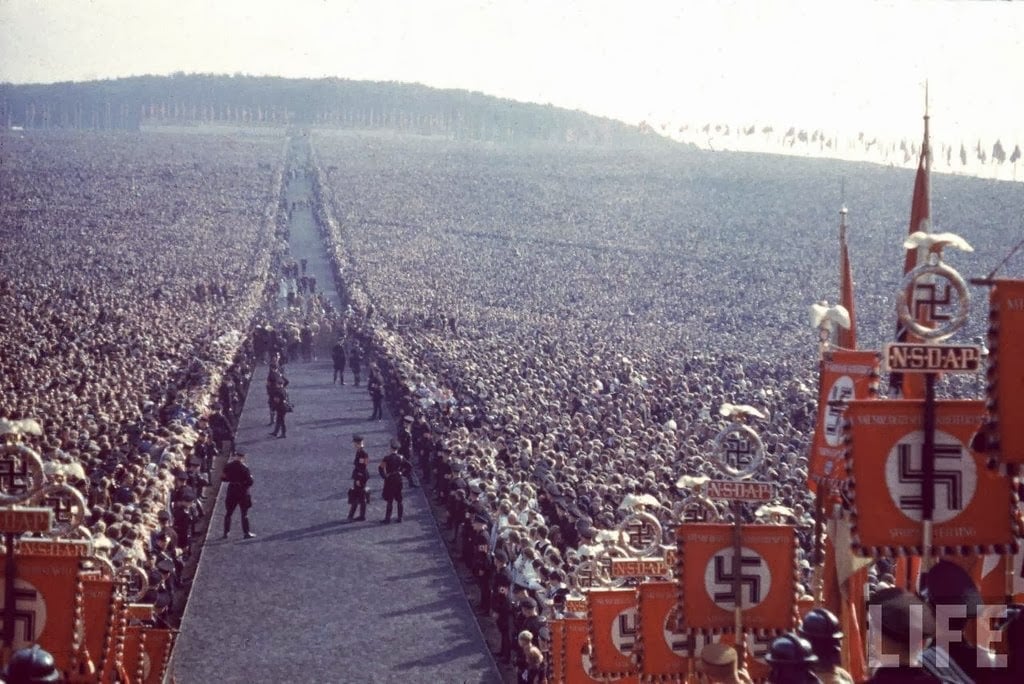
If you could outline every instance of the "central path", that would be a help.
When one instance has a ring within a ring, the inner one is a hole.
[[[369,422],[371,407],[365,387],[354,388],[350,371],[344,387],[333,385],[331,360],[322,356],[318,362],[287,364],[288,391],[296,409],[288,417],[287,439],[269,438],[268,413],[263,387],[267,366],[258,366],[239,426],[237,448],[245,453],[255,481],[250,519],[257,538],[243,541],[237,512],[230,538],[221,540],[225,498],[220,494],[182,623],[170,670],[178,684],[209,682],[379,682],[440,683],[501,681],[420,489],[406,490],[405,520],[402,524],[380,525],[384,507],[376,467],[395,431],[392,420]],[[365,522],[346,523],[346,496],[353,459],[352,433],[364,434],[370,454],[373,496]],[[308,268],[319,284],[332,285],[331,271],[309,208],[296,208],[291,223],[290,252],[295,259],[308,258]],[[302,177],[290,181],[288,201],[312,200],[310,182]]]

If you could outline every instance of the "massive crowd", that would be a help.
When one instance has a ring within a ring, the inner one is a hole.
[[[272,339],[291,360],[327,351],[340,332],[370,361],[396,416],[408,416],[420,476],[431,482],[474,574],[483,562],[482,607],[491,610],[494,578],[508,576],[508,636],[531,624],[530,602],[543,611],[563,600],[580,562],[593,552],[598,530],[613,528],[628,515],[627,496],[652,495],[660,505],[649,509],[669,530],[686,492],[675,485],[681,475],[712,474],[710,443],[723,424],[718,408],[725,402],[756,405],[768,416],[755,424],[769,455],[759,476],[777,484],[778,500],[799,525],[804,556],[811,548],[806,456],[816,409],[816,332],[806,324],[806,306],[838,290],[832,212],[821,206],[822,185],[807,162],[767,160],[755,170],[727,157],[586,151],[564,155],[352,137],[317,139],[314,208],[330,249],[346,312],[331,311],[296,263],[286,252],[288,206],[281,197],[285,139],[271,135],[185,144],[173,135],[88,137],[54,135],[4,136],[0,174],[0,310],[5,311],[0,332],[0,418],[40,418],[44,434],[26,439],[90,498],[86,526],[116,564],[139,564],[152,580],[151,598],[168,604],[212,459],[229,437],[253,365]],[[875,202],[853,243],[863,341],[877,346],[892,326],[911,176],[873,168],[855,179]],[[978,251],[956,264],[981,272],[1009,245],[1011,203],[1001,187],[985,185],[992,207],[977,234],[963,229]],[[965,198],[978,196],[973,179],[961,179],[935,206],[965,224],[976,218]],[[283,294],[292,306],[268,336],[264,305]],[[484,559],[474,557],[476,521],[489,531]],[[974,335],[985,315],[975,312]]]
[[[823,186],[812,164],[764,162],[765,168],[696,153],[671,157],[591,151],[562,156],[542,151],[497,150],[428,142],[325,137],[318,146],[318,189],[338,271],[358,319],[364,344],[390,363],[391,393],[400,415],[423,416],[433,437],[434,465],[447,480],[441,487],[460,523],[485,514],[508,546],[517,579],[540,593],[562,591],[599,530],[616,527],[630,512],[626,496],[651,495],[661,504],[653,512],[669,531],[687,492],[675,487],[680,475],[714,475],[710,442],[724,425],[718,409],[725,402],[755,405],[768,416],[754,425],[766,444],[767,460],[758,477],[777,484],[778,500],[801,529],[805,590],[810,579],[811,503],[806,487],[807,453],[817,406],[816,333],[805,320],[808,305],[838,291],[837,215],[819,205]],[[855,179],[872,200],[864,225],[851,229],[864,343],[879,345],[896,323],[890,308],[898,285],[912,177],[904,173],[896,193],[889,170],[875,170]],[[1012,241],[998,210],[978,232],[967,233],[978,252],[951,258],[965,273],[997,260]],[[940,201],[950,223],[977,217],[963,202],[973,189],[970,179],[958,179],[959,186]],[[976,307],[972,334],[978,334],[985,317],[984,306]],[[945,389],[977,393],[978,384]]]
[[[43,434],[24,437],[44,459],[48,473],[59,472],[88,499],[82,522],[117,569],[134,564],[148,576],[148,596],[166,617],[182,578],[216,450],[211,444],[226,441],[247,388],[252,354],[245,344],[251,323],[271,293],[267,282],[283,257],[284,206],[280,206],[285,140],[281,132],[247,137],[206,136],[201,140],[172,134],[88,136],[54,133],[0,136],[0,312],[0,419],[37,419]]]

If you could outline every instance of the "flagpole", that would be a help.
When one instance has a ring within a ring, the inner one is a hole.
[[[935,454],[935,391],[936,373],[930,372],[925,375],[925,405],[923,421],[924,439],[922,447],[922,538],[923,545],[922,572],[927,572],[932,566],[933,523],[935,499],[934,482]],[[926,207],[928,219],[927,230],[931,233],[931,201],[930,178],[932,159],[929,129],[929,110],[928,83],[926,79],[925,85],[924,142],[925,169]]]

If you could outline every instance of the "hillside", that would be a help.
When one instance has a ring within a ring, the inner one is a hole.
[[[463,90],[441,90],[420,85],[335,79],[291,79],[274,77],[180,74],[168,77],[144,76],[101,81],[31,85],[0,84],[0,119],[6,127],[137,130],[141,125],[167,123],[225,123],[255,125],[321,125],[354,129],[386,129],[458,139],[508,143],[554,141],[613,146],[667,143],[618,121],[550,106],[518,102]]]

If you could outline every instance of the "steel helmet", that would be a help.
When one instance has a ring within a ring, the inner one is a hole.
[[[838,618],[830,611],[824,608],[815,608],[806,614],[798,631],[801,636],[811,641],[828,640],[838,640],[844,637]]]
[[[770,646],[769,653],[765,656],[765,660],[774,666],[783,665],[809,665],[817,662],[818,658],[814,653],[810,643],[798,634],[788,633],[775,639]]]
[[[6,669],[3,674],[3,680],[11,684],[31,684],[58,683],[64,681],[52,655],[37,645],[31,647],[18,650],[11,657]]]

